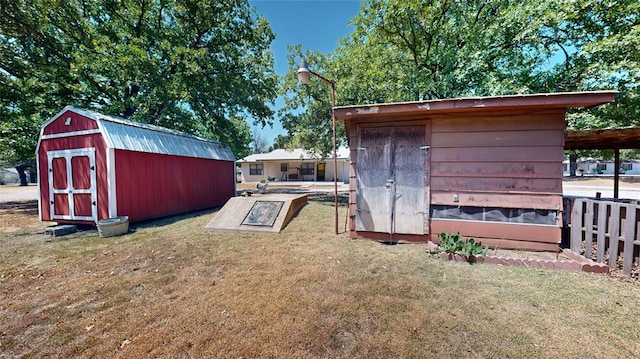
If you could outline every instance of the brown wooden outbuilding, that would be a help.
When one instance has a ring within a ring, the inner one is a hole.
[[[474,238],[491,247],[557,251],[561,240],[563,208],[562,196],[563,158],[567,108],[591,107],[614,101],[615,91],[594,92],[561,93],[463,98],[403,103],[394,103],[338,107],[334,108],[336,119],[345,121],[351,154],[351,170],[349,204],[349,231],[351,237],[397,242],[422,242],[437,239],[438,234],[446,231]]]

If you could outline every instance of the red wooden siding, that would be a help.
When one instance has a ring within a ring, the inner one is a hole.
[[[526,142],[523,146],[513,147],[465,147],[462,143],[460,147],[440,148],[432,147],[431,159],[435,162],[518,162],[528,161],[533,158],[530,151],[535,147],[535,155],[537,159],[533,162],[555,162],[563,160],[563,152],[558,152],[558,146],[526,146]]]
[[[477,162],[438,162],[432,163],[431,173],[436,176],[474,177],[501,178],[553,178],[560,172],[562,172],[562,162],[537,162],[533,163],[525,162],[508,162],[504,161],[484,162],[481,163]]]
[[[564,137],[564,111],[554,111],[517,117],[492,114],[460,118],[434,119],[432,123],[431,205],[546,209],[558,211],[558,218],[562,218],[562,168]],[[556,250],[561,238],[561,219],[556,226],[530,225],[457,220],[445,220],[431,219],[431,229],[434,234],[447,231],[478,239],[487,245],[536,250]]]
[[[477,240],[481,241],[483,245],[505,249],[517,249],[543,251],[558,251],[558,245],[561,234],[561,227],[534,225],[472,221],[454,220],[445,220],[431,219],[432,236],[431,239],[437,242],[437,234],[443,232],[458,233],[467,238],[472,237]]]
[[[460,118],[434,119],[432,123],[432,189],[436,204],[439,197],[439,192],[458,192],[519,194],[539,194],[562,195],[562,167],[564,136],[564,111],[528,114],[525,119],[497,115]]]
[[[71,111],[66,111],[60,116],[49,124],[44,130],[44,135],[58,134],[70,132],[84,131],[89,130],[94,130],[99,128],[96,122],[81,115]],[[71,118],[69,125],[66,125],[67,118]]]
[[[100,134],[95,134],[78,136],[62,137],[51,139],[41,139],[38,155],[39,166],[38,170],[39,176],[40,200],[41,208],[42,220],[46,221],[51,220],[49,201],[50,201],[49,194],[48,163],[47,152],[61,150],[85,148],[96,148],[96,178],[98,209],[98,219],[109,218],[108,207],[108,185],[107,180],[106,145]],[[56,188],[66,188],[66,174],[63,183],[58,183],[59,177],[54,178]],[[76,183],[79,182],[87,187],[89,179],[85,178],[76,178]],[[82,212],[86,212],[88,209],[75,207]],[[45,132],[50,127],[46,126]],[[54,159],[54,167],[56,162]]]
[[[451,192],[438,192],[432,193],[431,200],[433,204],[456,206],[487,207],[516,208],[528,208],[543,209],[562,210],[562,197],[555,195],[532,195],[504,193],[470,192],[456,192],[457,196],[456,200]]]
[[[116,159],[115,170],[117,174],[116,181],[117,211],[119,215],[128,215],[132,221],[141,220],[223,205],[229,198],[235,195],[234,162],[127,151],[115,150]]]

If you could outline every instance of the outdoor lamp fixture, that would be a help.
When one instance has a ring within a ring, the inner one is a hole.
[[[309,69],[305,59],[301,57],[299,68],[297,74],[299,82],[305,85],[309,83],[310,75],[312,74],[331,85],[331,102],[333,141],[333,156],[334,178],[334,201],[335,213],[334,222],[335,234],[338,234],[338,201],[337,178],[337,162],[336,139],[336,122],[334,110],[336,105],[335,98],[335,82],[326,78],[319,74]]]

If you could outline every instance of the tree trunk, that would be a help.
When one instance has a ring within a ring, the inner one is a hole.
[[[576,175],[577,163],[578,155],[574,153],[573,153],[569,155],[569,161],[570,177],[575,177]]]
[[[27,176],[26,175],[25,171],[27,167],[24,165],[20,165],[15,167],[18,173],[20,181],[20,186],[28,186]]]

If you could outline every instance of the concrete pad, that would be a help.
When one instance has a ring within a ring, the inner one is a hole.
[[[304,194],[269,193],[265,194],[254,194],[249,197],[232,197],[224,206],[204,228],[210,231],[225,232],[259,232],[278,233],[288,224],[298,211],[308,203],[308,196]]]

